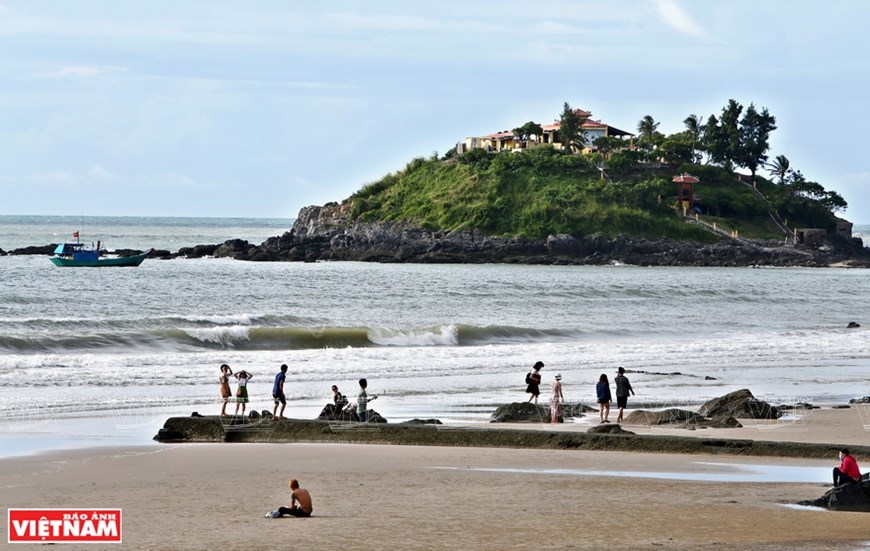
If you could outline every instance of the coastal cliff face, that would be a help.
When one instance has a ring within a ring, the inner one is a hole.
[[[859,241],[832,243],[816,248],[784,246],[780,243],[762,243],[731,239],[710,245],[664,239],[655,241],[622,237],[611,239],[595,236],[579,238],[568,235],[552,235],[542,240],[487,235],[477,230],[442,231],[430,230],[405,222],[366,222],[348,219],[349,206],[332,203],[324,206],[303,207],[290,232],[267,240],[259,247],[240,240],[229,241],[216,248],[214,255],[254,261],[302,261],[335,260],[425,263],[496,263],[597,265],[619,263],[649,266],[827,266],[840,263],[856,266],[870,266],[870,257]]]

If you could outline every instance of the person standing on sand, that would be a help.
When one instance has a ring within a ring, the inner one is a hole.
[[[276,374],[273,386],[272,394],[274,401],[273,414],[273,418],[283,419],[286,405],[286,398],[284,392],[284,385],[288,368],[287,364],[281,364],[279,373]],[[280,402],[280,414],[278,414],[278,408]]]
[[[616,395],[618,410],[617,424],[623,422],[623,414],[624,410],[627,405],[627,401],[629,394],[633,396],[636,395],[627,377],[624,375],[625,371],[624,367],[619,366],[618,369],[618,373],[614,380],[616,385]]]
[[[856,459],[850,453],[848,449],[843,448],[839,450],[838,456],[841,462],[840,466],[833,469],[833,482],[834,486],[838,486],[847,483],[861,482],[861,474]]]
[[[235,415],[238,415],[240,405],[242,415],[245,414],[246,405],[249,400],[248,395],[247,384],[252,377],[252,374],[244,370],[242,370],[232,375],[237,378],[238,384],[236,392],[236,406]]]
[[[360,422],[364,423],[367,422],[367,403],[378,398],[376,395],[370,398],[368,396],[366,391],[367,385],[367,380],[364,378],[359,380],[360,391],[357,398],[357,413]]]
[[[540,388],[539,388],[542,378],[540,371],[544,366],[543,362],[539,361],[533,365],[533,372],[529,372],[526,376],[527,387],[526,392],[530,394],[529,402],[537,404],[539,393],[540,395]]]
[[[279,518],[284,515],[288,515],[296,517],[310,517],[313,511],[312,500],[309,492],[299,487],[299,482],[295,479],[291,479],[288,484],[291,490],[291,502],[290,507],[280,507],[276,510],[266,514],[266,518]]]
[[[561,378],[561,374],[556,374],[554,378],[552,390],[552,395],[550,399],[551,423],[563,423],[562,404],[564,400],[562,391]]]
[[[610,404],[612,400],[609,382],[606,374],[601,374],[599,381],[596,386],[597,397],[597,401],[599,405],[600,421],[602,423],[607,423],[609,422],[608,418],[610,409]]]
[[[219,379],[220,387],[220,392],[222,400],[221,416],[226,416],[226,407],[230,397],[232,396],[232,393],[229,382],[229,376],[233,375],[231,368],[226,364],[220,365],[221,375]]]

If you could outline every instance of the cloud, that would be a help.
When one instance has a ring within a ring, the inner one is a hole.
[[[550,21],[544,21],[533,25],[532,29],[538,34],[551,35],[573,35],[581,31],[576,27],[571,25]]]
[[[112,173],[100,165],[98,164],[93,165],[87,170],[86,175],[87,178],[93,181],[99,181],[106,182],[111,180],[115,177]]]
[[[65,66],[55,71],[39,74],[38,77],[45,78],[76,78],[80,77],[85,78],[105,74],[125,72],[129,70],[121,67],[76,66]]]
[[[842,180],[848,183],[863,183],[870,182],[870,172],[866,171],[859,172],[855,172],[842,175]]]
[[[66,186],[76,185],[79,181],[75,175],[65,171],[55,170],[56,171],[38,172],[32,173],[31,177],[32,181],[38,184],[44,184]]]
[[[674,29],[687,35],[697,38],[703,38],[707,36],[706,31],[685,11],[677,4],[675,0],[656,0],[655,4],[659,15],[665,24]]]

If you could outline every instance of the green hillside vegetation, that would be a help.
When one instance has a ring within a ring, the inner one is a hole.
[[[772,219],[772,212],[790,227],[816,227],[834,231],[835,211],[846,207],[843,199],[789,168],[777,184],[756,174],[754,183],[761,196],[734,175],[730,157],[719,164],[697,164],[700,155],[690,147],[678,147],[688,139],[686,133],[666,137],[650,135],[645,149],[617,151],[605,159],[600,153],[583,155],[546,146],[532,147],[516,152],[489,153],[479,148],[461,155],[413,159],[404,169],[368,185],[349,198],[351,218],[369,221],[406,221],[437,230],[477,229],[496,235],[542,238],[552,234],[616,236],[620,235],[653,239],[666,238],[711,242],[721,237],[699,225],[687,223],[677,210],[677,185],[671,181],[675,175],[687,172],[701,179],[694,192],[701,219],[727,230],[738,230],[741,237],[760,239],[783,239],[784,233]]]

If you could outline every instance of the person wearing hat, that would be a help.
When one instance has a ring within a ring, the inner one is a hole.
[[[564,422],[563,419],[562,409],[561,405],[564,400],[562,392],[561,375],[557,373],[554,378],[552,389],[552,395],[550,401],[551,423],[560,423]]]
[[[635,393],[627,377],[624,375],[625,371],[624,367],[620,366],[614,381],[616,385],[616,397],[618,410],[617,423],[621,423],[623,420],[623,413],[624,409],[627,405],[627,400],[630,393],[633,397]]]

